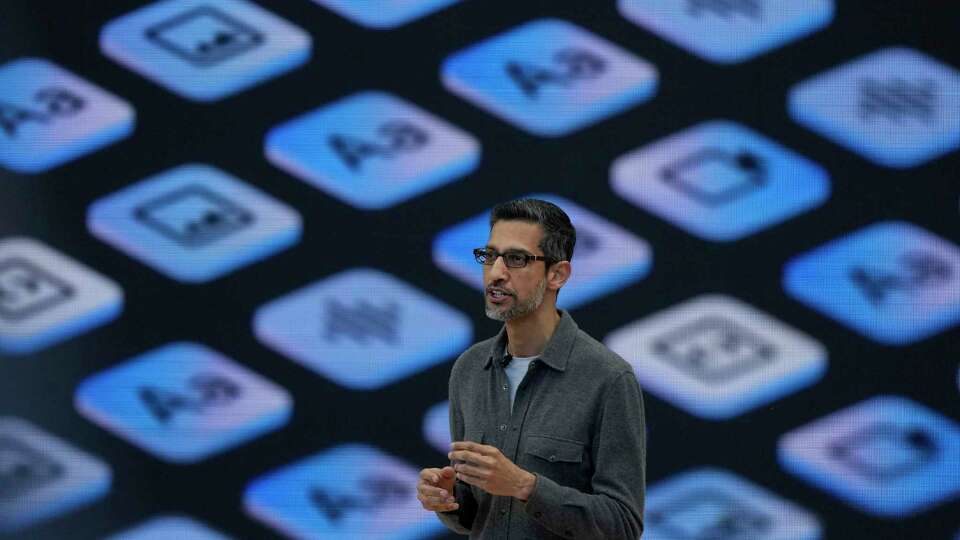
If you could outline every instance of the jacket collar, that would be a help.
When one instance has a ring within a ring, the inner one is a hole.
[[[543,351],[538,358],[550,367],[561,372],[565,370],[578,332],[578,327],[573,319],[566,310],[559,310],[561,317],[556,329]],[[490,368],[494,359],[501,359],[507,355],[507,338],[506,325],[504,325],[491,344],[488,356],[484,364],[484,369]]]

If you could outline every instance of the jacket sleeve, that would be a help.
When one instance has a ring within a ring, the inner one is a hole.
[[[457,510],[449,512],[437,512],[440,521],[448,528],[454,532],[465,535],[470,534],[477,509],[477,503],[471,491],[470,486],[456,479],[454,487],[454,495],[459,506]],[[464,440],[464,424],[462,414],[454,387],[455,373],[450,376],[450,386],[449,391],[450,403],[449,422],[452,441],[459,441]]]
[[[585,493],[573,488],[563,486],[538,473],[535,487],[524,507],[529,516],[551,532],[566,538],[587,539],[611,539],[636,540],[643,533],[643,514],[645,491],[645,472],[646,442],[642,394],[633,372],[622,372],[608,384],[598,420],[597,431],[593,445],[595,460],[595,471],[591,481],[592,493]]]

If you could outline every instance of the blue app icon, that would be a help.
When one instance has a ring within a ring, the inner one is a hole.
[[[302,228],[301,218],[296,210],[217,168],[201,164],[187,164],[170,169],[95,201],[89,208],[87,218],[88,227],[95,236],[172,278],[183,282],[196,283],[209,281],[286,249],[299,241]]]
[[[249,88],[304,64],[311,55],[312,39],[307,32],[247,0],[165,0],[149,4],[108,22],[101,31],[100,44],[103,54],[185,98],[203,102],[215,101]]]
[[[699,124],[628,153],[615,161],[611,169],[611,184],[614,191],[630,202],[703,239],[720,242],[738,240],[823,204],[829,196],[831,188],[827,172],[817,164],[735,122],[717,120]]]
[[[928,337],[960,323],[960,247],[913,224],[895,221],[878,222],[843,236],[789,261],[785,267],[783,281],[785,290],[794,298],[878,342],[891,345],[905,345]]]
[[[112,482],[112,472],[107,464],[24,420],[12,417],[0,417],[0,533],[15,531],[68,512],[93,502],[106,494]]]
[[[352,95],[283,123],[269,131],[265,141],[265,153],[271,162],[293,175],[356,207],[364,209],[383,209],[455,180],[473,171],[479,163],[481,151],[479,142],[472,136],[447,122],[393,95],[377,91],[367,91]]]
[[[413,21],[453,4],[461,0],[378,0],[374,2],[367,0],[312,0],[317,3],[364,27],[375,29],[392,29]]]
[[[0,166],[22,173],[39,173],[92,152],[126,137],[134,130],[135,112],[128,103],[47,60],[36,58],[24,58],[0,65]]]
[[[912,400],[897,396],[877,396],[826,416],[783,435],[778,444],[778,457],[784,469],[870,514],[888,517],[905,517],[955,497],[960,491],[960,426],[952,420]]]
[[[699,417],[715,420],[726,420],[775,401],[814,383],[827,369],[827,351],[821,343],[752,306],[728,296],[709,294],[697,297],[615,330],[604,340],[608,346],[631,364],[643,388]]]
[[[75,406],[86,418],[165,461],[183,464],[194,463],[242,444],[285,425],[293,410],[292,398],[286,390],[206,346],[188,342],[175,342],[149,351],[85,379],[76,390]]]
[[[564,309],[572,309],[629,285],[645,277],[652,265],[653,255],[648,243],[625,229],[564,198],[550,194],[535,194],[530,197],[546,200],[559,206],[568,214],[577,231],[577,240],[574,257],[575,270],[558,298],[558,306]],[[482,291],[482,266],[476,262],[472,249],[486,245],[489,235],[489,210],[440,232],[433,242],[433,259],[436,265],[472,287]]]
[[[456,53],[445,60],[441,71],[442,81],[449,90],[491,113],[532,134],[547,137],[563,136],[612,116],[653,97],[658,85],[658,73],[653,65],[606,40],[566,21],[555,19],[539,19],[490,38]]]
[[[908,168],[920,165],[960,147],[960,71],[917,50],[900,47],[891,47],[872,52],[800,83],[790,90],[788,102],[790,115],[799,123],[879,165],[894,168]]]
[[[699,468],[670,477],[650,487],[645,502],[644,539],[659,540],[818,540],[822,537],[822,527],[817,517],[810,512],[783,498],[731,472],[714,468]]]
[[[834,14],[834,0],[619,0],[618,5],[620,11],[627,19],[698,56],[712,62],[727,64],[742,62],[801,38],[821,29],[829,24]]]
[[[448,360],[462,352],[472,342],[472,325],[466,316],[420,290],[386,273],[368,268],[355,268],[327,277],[274,300],[258,309],[253,320],[256,337],[268,346],[314,371],[347,388],[368,390],[382,387]]]
[[[169,540],[173,539],[182,540],[229,540],[229,537],[211,529],[196,520],[183,516],[170,515],[153,518],[132,528],[110,536],[105,540]]]
[[[112,321],[121,313],[124,303],[124,292],[117,283],[67,256],[35,240],[25,237],[0,238],[0,353],[27,354],[55,344]]]
[[[345,444],[324,451],[268,473],[254,480],[244,491],[244,507],[249,514],[286,535],[295,538],[326,538],[396,540],[417,540],[434,538],[446,530],[434,514],[423,509],[416,495],[418,471],[411,466],[370,446],[358,444]]]

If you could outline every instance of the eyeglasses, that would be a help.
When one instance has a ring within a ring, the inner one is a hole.
[[[502,253],[490,248],[475,248],[473,253],[478,263],[485,265],[493,265],[498,257],[502,257],[507,267],[512,268],[522,268],[526,266],[529,261],[541,260],[546,262],[551,260],[549,257],[533,255],[517,251],[509,251]]]

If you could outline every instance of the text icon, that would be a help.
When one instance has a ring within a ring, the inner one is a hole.
[[[115,282],[74,260],[33,239],[22,237],[0,239],[0,352],[26,354],[54,344],[111,321],[122,312],[124,300],[122,289]]]
[[[365,209],[383,209],[457,179],[471,172],[479,164],[480,144],[474,137],[447,122],[408,102],[385,92],[369,91],[352,95],[283,123],[269,131],[265,141],[265,152],[271,162],[297,177],[354,206]]]
[[[417,469],[369,445],[345,444],[324,451],[268,473],[254,480],[244,491],[244,507],[249,514],[292,538],[376,538],[384,540],[418,540],[432,538],[446,530],[433,513],[424,511],[416,497]]]
[[[356,389],[372,389],[379,388],[455,357],[468,346],[472,337],[472,326],[466,316],[420,290],[384,272],[367,268],[358,268],[344,271],[301,288],[272,301],[258,309],[254,318],[254,331],[260,341],[297,362],[343,386]]]
[[[84,380],[75,393],[75,405],[82,414],[95,423],[164,460],[176,463],[193,463],[246,442],[284,425],[292,412],[292,399],[287,391],[213,350],[197,343],[177,342],[154,349]]]
[[[456,53],[446,59],[442,67],[442,81],[448,89],[493,114],[532,134],[547,137],[563,136],[614,115],[651,98],[658,86],[658,74],[654,66],[608,41],[566,21],[555,19],[539,19],[490,38]]]
[[[899,396],[878,396],[838,411],[785,434],[777,444],[780,463],[790,472],[871,514],[893,517],[907,516],[960,494],[960,427],[955,422],[916,402]]]
[[[709,121],[692,127],[629,153],[617,159],[611,167],[611,186],[620,196],[696,236],[713,241],[734,241],[775,225],[820,205],[830,196],[829,175],[820,166],[741,125],[728,121]]]
[[[301,218],[296,210],[218,168],[201,164],[187,164],[163,172],[95,201],[89,209],[87,219],[89,228],[94,235],[172,278],[189,283],[207,282],[284,250],[299,241],[302,228]]]
[[[920,165],[955,149],[960,145],[960,71],[914,49],[894,47],[879,50],[853,60],[798,84],[790,92],[788,101],[790,113],[794,120],[879,165],[896,168],[907,168]]]
[[[139,8],[107,23],[100,33],[100,47],[107,56],[185,98],[203,102],[215,101],[244,90],[295,68],[306,62],[311,55],[312,39],[305,31],[251,2],[244,0],[162,0]]]
[[[847,234],[809,252],[794,257],[784,267],[783,287],[794,298],[878,342],[893,345],[905,345],[923,339],[960,323],[960,247],[915,225],[905,222],[888,221],[877,223]]]
[[[104,147],[128,136],[134,130],[135,112],[128,103],[47,60],[36,58],[24,58],[0,65],[0,165],[18,172],[39,173]]]
[[[755,308],[728,296],[705,294],[616,330],[605,339],[606,344],[632,365],[642,386],[662,398],[700,417],[717,420],[728,419],[789,394],[811,384],[822,376],[826,368],[827,352],[820,343]]]

